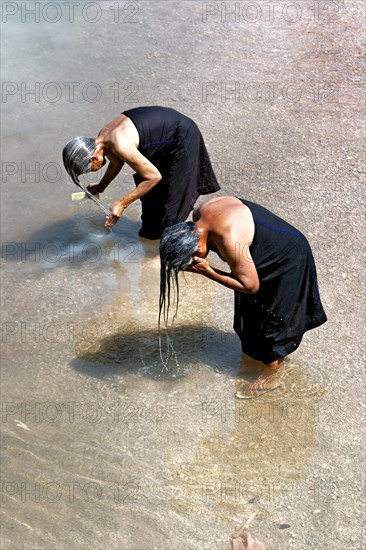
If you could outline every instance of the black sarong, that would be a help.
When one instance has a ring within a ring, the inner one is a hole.
[[[285,356],[297,349],[305,332],[326,322],[327,318],[322,306],[319,294],[315,264],[309,243],[303,234],[292,226],[266,209],[254,203],[241,199],[244,204],[250,208],[255,224],[255,233],[250,252],[257,270],[260,282],[259,291],[253,294],[235,292],[235,304],[234,329],[240,338],[243,352],[255,359],[268,363]]]
[[[158,169],[162,176],[162,180],[146,195],[141,199],[142,209],[142,226],[139,235],[151,239],[156,239],[160,237],[164,228],[186,220],[199,196],[216,192],[220,189],[215,175],[200,131],[194,121],[173,109],[159,106],[133,108],[122,113],[131,119],[139,132],[139,145],[138,150]],[[138,174],[134,174],[134,179],[137,186],[143,179]]]

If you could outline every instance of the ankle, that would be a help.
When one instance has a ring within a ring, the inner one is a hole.
[[[279,368],[283,365],[284,359],[282,358],[280,358],[270,363],[265,364],[265,367],[270,369],[275,370]]]
[[[283,362],[281,362],[281,363],[273,365],[273,364],[268,365],[268,363],[263,370],[263,374],[266,375],[273,375],[277,372],[278,372],[281,367],[283,366]]]

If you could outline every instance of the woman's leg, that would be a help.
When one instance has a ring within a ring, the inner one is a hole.
[[[264,363],[249,356],[243,353],[241,362],[239,372],[238,374],[245,373],[252,373],[261,372],[265,367]]]

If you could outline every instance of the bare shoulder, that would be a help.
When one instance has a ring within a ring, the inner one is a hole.
[[[243,204],[241,200],[235,197],[231,196],[224,196],[222,197],[217,197],[210,199],[202,204],[199,208],[199,212],[201,216],[206,216],[211,218],[220,219],[222,224],[225,220],[230,220],[234,215],[243,216],[246,210],[250,212],[247,206]]]
[[[240,225],[243,225],[244,220],[250,221],[252,217],[250,210],[240,199],[232,196],[224,196],[222,197],[215,197],[208,200],[203,203],[194,210],[193,216],[193,220],[203,219],[213,225],[219,230],[225,230],[229,227],[237,224],[232,222],[237,220]]]
[[[254,236],[254,221],[249,208],[239,199],[235,197],[219,197],[206,202],[200,207],[201,216],[207,223],[211,232],[213,239],[216,240],[218,245],[225,243],[228,245],[231,241],[236,242],[240,242],[243,246],[251,243]]]
[[[140,139],[137,129],[133,123],[129,118],[125,117],[125,120],[121,121],[123,122],[113,130],[112,135],[114,140],[125,146],[129,146],[131,147],[138,148]]]
[[[127,149],[137,149],[139,145],[139,135],[137,130],[131,119],[126,116],[121,114],[109,123],[101,130],[99,135],[103,135],[106,144],[109,149],[115,152]]]

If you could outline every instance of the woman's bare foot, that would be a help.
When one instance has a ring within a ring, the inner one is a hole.
[[[266,364],[263,371],[257,379],[249,384],[245,385],[240,391],[236,393],[236,397],[240,399],[249,399],[261,396],[262,395],[277,388],[281,385],[278,374],[278,371],[281,367],[283,363],[283,359],[282,358],[269,364]]]

